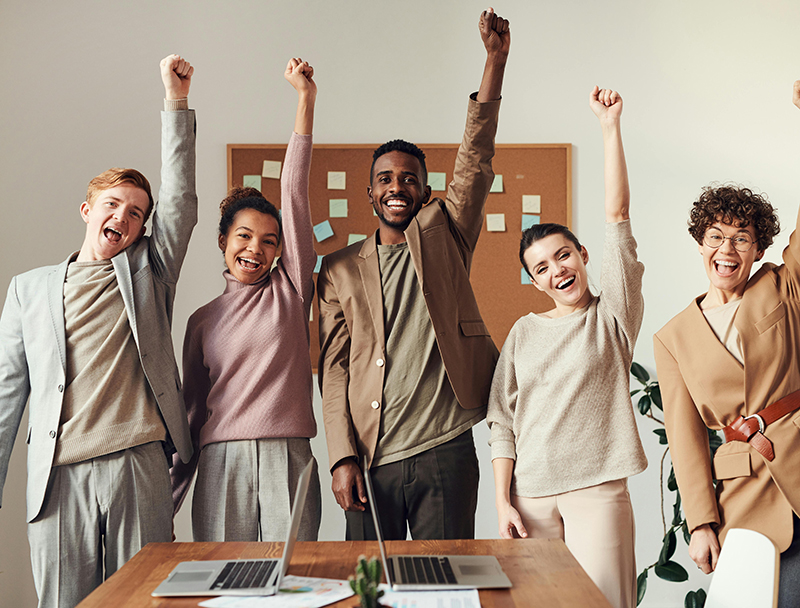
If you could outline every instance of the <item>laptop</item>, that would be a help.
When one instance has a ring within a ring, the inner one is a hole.
[[[150,594],[155,597],[170,596],[269,596],[277,593],[288,568],[300,525],[314,461],[310,460],[299,477],[293,505],[291,523],[281,558],[191,561],[179,563],[162,583]]]
[[[363,469],[370,509],[378,541],[386,581],[394,591],[412,591],[499,588],[509,588],[513,585],[502,569],[496,557],[483,555],[406,555],[387,557],[379,519],[377,515],[378,507],[375,498],[367,460],[363,458]]]

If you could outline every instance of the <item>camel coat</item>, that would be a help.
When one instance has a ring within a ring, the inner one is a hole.
[[[720,430],[742,415],[751,416],[800,387],[800,236],[795,229],[783,254],[784,265],[765,264],[748,281],[734,324],[740,335],[744,365],[737,361],[713,333],[700,308],[701,295],[654,336],[655,356],[662,394],[667,435],[675,472],[690,532],[702,524],[715,524],[721,541],[729,528],[738,527],[755,530],[768,536],[782,552],[789,547],[793,533],[792,512],[800,512],[800,410],[790,413],[767,427],[765,435],[774,445],[775,459],[770,463],[747,443],[733,441],[720,446],[712,464],[710,460],[706,428]],[[712,479],[719,480],[715,491]]]

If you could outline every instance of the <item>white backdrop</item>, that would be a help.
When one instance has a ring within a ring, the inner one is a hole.
[[[482,6],[472,0],[327,2],[323,0],[265,1],[79,1],[3,0],[0,4],[0,174],[3,219],[0,223],[0,284],[4,290],[13,275],[41,265],[57,263],[81,246],[84,228],[77,211],[90,178],[111,166],[133,166],[143,171],[158,189],[160,82],[157,62],[172,51],[185,55],[197,68],[189,103],[198,113],[198,185],[200,215],[178,290],[173,332],[179,350],[188,314],[221,292],[223,262],[216,246],[217,206],[226,190],[226,143],[286,143],[292,129],[296,95],[281,75],[288,57],[298,54],[315,65],[319,87],[315,133],[317,143],[381,142],[398,136],[419,143],[461,141],[467,95],[478,87],[484,54],[475,26]],[[699,256],[685,229],[688,206],[705,183],[733,180],[767,192],[787,226],[766,259],[777,262],[797,212],[798,141],[800,114],[790,103],[791,82],[800,77],[800,51],[797,46],[800,5],[794,0],[678,0],[668,3],[510,0],[494,8],[512,21],[512,44],[497,139],[498,143],[573,143],[574,228],[592,254],[602,252],[603,195],[601,135],[587,102],[593,84],[619,89],[625,101],[623,130],[632,188],[632,220],[644,263],[646,312],[635,359],[653,371],[651,335],[707,286]],[[25,448],[21,432],[11,462],[0,519],[0,605],[15,608],[35,605],[24,524]],[[638,525],[637,555],[640,568],[657,560],[662,528],[657,510],[659,446],[646,421],[641,428],[651,467],[629,482]],[[477,533],[480,538],[497,536],[486,425],[479,425],[475,431],[482,471]],[[679,606],[686,591],[708,582],[690,566],[692,586],[663,583],[651,576],[645,607]],[[321,539],[343,538],[343,520],[323,474],[324,505]],[[187,503],[176,523],[179,540],[190,540]],[[312,444],[323,471],[328,467],[322,434]],[[596,285],[600,266],[596,257],[592,268]],[[677,554],[686,565],[685,546]]]

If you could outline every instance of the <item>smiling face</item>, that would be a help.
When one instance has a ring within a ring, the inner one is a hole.
[[[588,253],[584,247],[579,248],[563,234],[555,233],[533,242],[524,253],[523,257],[527,268],[533,279],[535,287],[553,299],[556,307],[549,316],[565,316],[586,306],[592,301],[592,295],[588,288],[588,278],[585,265],[588,261]]]
[[[145,230],[144,223],[150,204],[148,194],[140,188],[129,183],[123,183],[99,193],[92,203],[83,202],[80,207],[81,216],[87,225],[85,239],[77,259],[79,261],[93,261],[110,259],[140,239]]]
[[[219,247],[223,251],[227,268],[236,279],[244,284],[252,284],[264,277],[270,270],[276,254],[279,240],[279,225],[274,217],[251,208],[246,208],[237,212],[226,235],[219,235]]]
[[[761,259],[764,252],[758,249],[755,232],[752,225],[743,227],[718,221],[707,228],[705,235],[713,235],[723,239],[722,244],[717,248],[712,248],[705,244],[706,238],[699,246],[699,250],[703,258],[704,267],[711,284],[709,290],[709,304],[722,304],[742,296],[754,262]],[[733,246],[736,238],[740,240],[746,239],[753,243],[749,250],[745,252],[739,251]]]
[[[368,190],[369,199],[380,221],[380,235],[382,244],[402,242],[406,239],[403,232],[430,197],[430,187],[426,185],[420,161],[412,155],[398,151],[391,151],[379,157],[374,163],[372,183]]]

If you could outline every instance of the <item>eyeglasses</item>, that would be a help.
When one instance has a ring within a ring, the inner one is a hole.
[[[734,248],[738,251],[743,253],[750,250],[754,243],[748,236],[741,234],[729,237],[723,235],[719,230],[708,230],[703,237],[703,243],[710,248],[715,249],[719,248],[726,239],[730,240]]]

